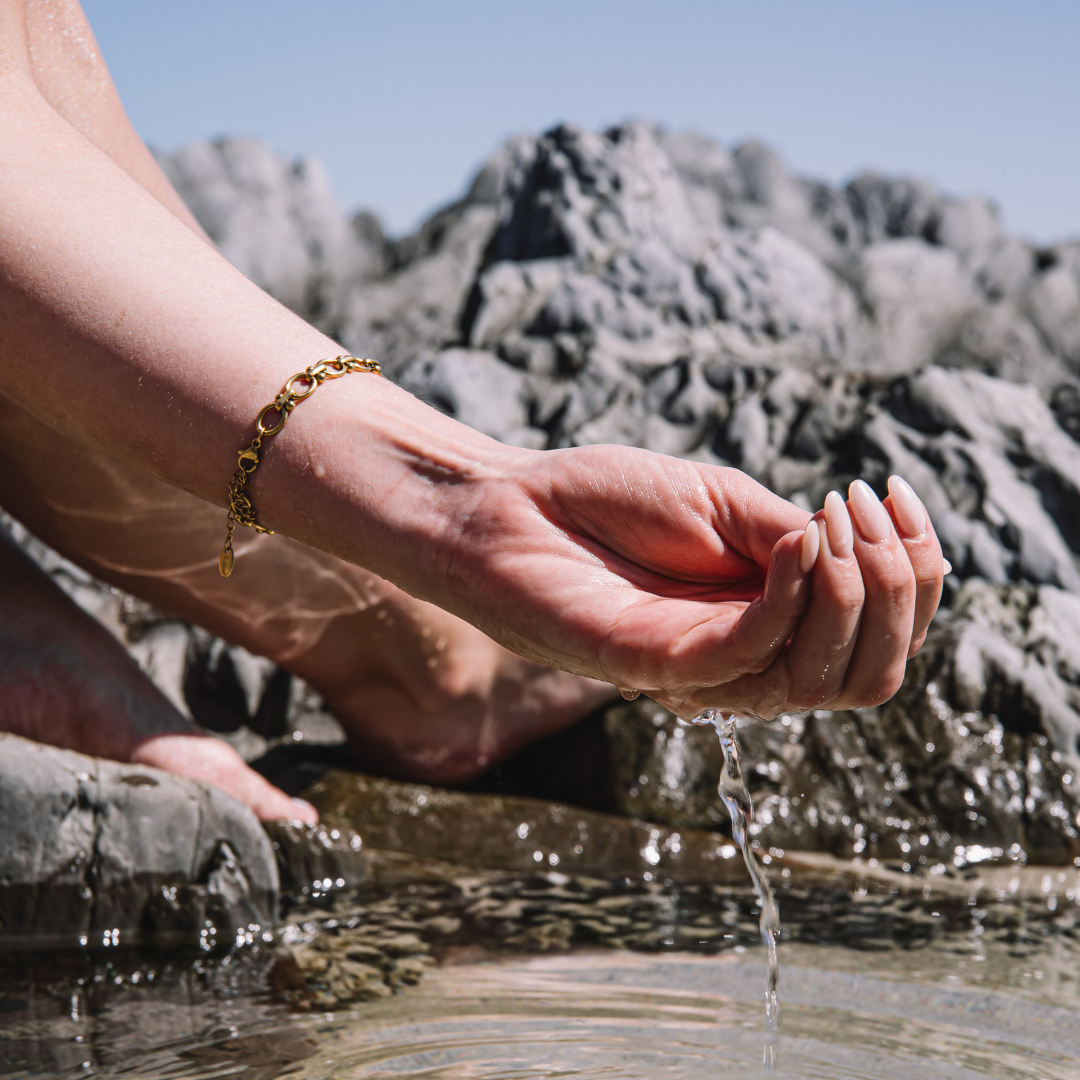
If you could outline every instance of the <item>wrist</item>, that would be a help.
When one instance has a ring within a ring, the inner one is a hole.
[[[259,476],[250,488],[266,526],[374,572],[419,597],[457,609],[455,578],[467,571],[469,534],[474,527],[478,508],[489,499],[488,491],[507,478],[518,458],[535,453],[504,445],[446,416],[379,376],[355,374],[327,383],[297,406],[284,430],[270,441]]]

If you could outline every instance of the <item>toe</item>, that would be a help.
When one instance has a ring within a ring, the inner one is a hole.
[[[178,775],[212,784],[247,805],[260,820],[298,820],[310,825],[318,823],[318,814],[314,807],[302,800],[291,798],[252,769],[230,745],[210,736],[198,734],[170,734],[150,738],[141,743],[132,755],[132,760]]]

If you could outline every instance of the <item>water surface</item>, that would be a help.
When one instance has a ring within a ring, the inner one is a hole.
[[[451,950],[417,987],[390,997],[330,1013],[296,1012],[275,1001],[256,962],[233,957],[230,963],[158,970],[115,964],[108,976],[86,983],[65,999],[59,983],[19,999],[7,996],[0,1017],[0,1075],[13,1078],[95,1076],[188,1080],[234,1076],[252,1080],[359,1080],[369,1078],[633,1078],[761,1075],[764,949],[738,947],[715,956],[594,950],[554,956],[493,957],[469,946]],[[955,935],[918,949],[891,948],[875,953],[832,945],[782,945],[785,1023],[776,1048],[776,1076],[805,1078],[1065,1080],[1080,1078],[1080,953],[1069,935],[1025,945],[981,941],[971,935]]]

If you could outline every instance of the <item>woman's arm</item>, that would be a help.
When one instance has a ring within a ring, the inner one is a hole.
[[[0,73],[0,269],[0,358],[5,395],[58,430],[221,506],[240,446],[250,441],[254,417],[291,373],[341,348],[251,284],[113,161],[63,119],[39,93],[27,62],[9,49],[14,28],[5,28],[6,55]],[[478,464],[498,445],[438,414],[386,381],[358,374],[326,385],[300,408],[273,444],[254,488],[262,518],[302,540],[392,569],[416,566],[419,542],[446,514],[437,505],[445,490],[416,474],[415,457],[456,472]],[[316,482],[314,467],[333,452],[345,457],[345,471]],[[382,513],[393,495],[398,505],[392,514]]]

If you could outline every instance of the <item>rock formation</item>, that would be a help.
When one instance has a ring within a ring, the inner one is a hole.
[[[317,163],[281,161],[259,144],[233,140],[192,146],[160,161],[221,250],[258,283],[358,354],[378,355],[390,376],[445,411],[503,441],[536,449],[615,441],[742,468],[784,496],[815,510],[828,492],[861,475],[881,493],[890,472],[903,473],[926,503],[953,566],[942,617],[894,703],[854,715],[815,714],[747,732],[757,796],[774,844],[954,863],[1025,857],[1064,863],[1080,857],[1080,572],[1080,241],[1038,249],[1003,231],[993,207],[981,199],[952,199],[920,181],[863,175],[841,188],[793,176],[769,148],[750,142],[730,152],[700,137],[631,124],[598,134],[569,126],[510,142],[481,170],[465,195],[404,239],[388,240],[370,214],[348,219],[335,205]],[[614,708],[602,723],[621,810],[660,822],[720,827],[709,733],[686,730],[644,701]],[[289,707],[318,711],[252,658],[137,611],[127,622],[162,643],[156,663],[173,699],[220,726],[281,730]]]

